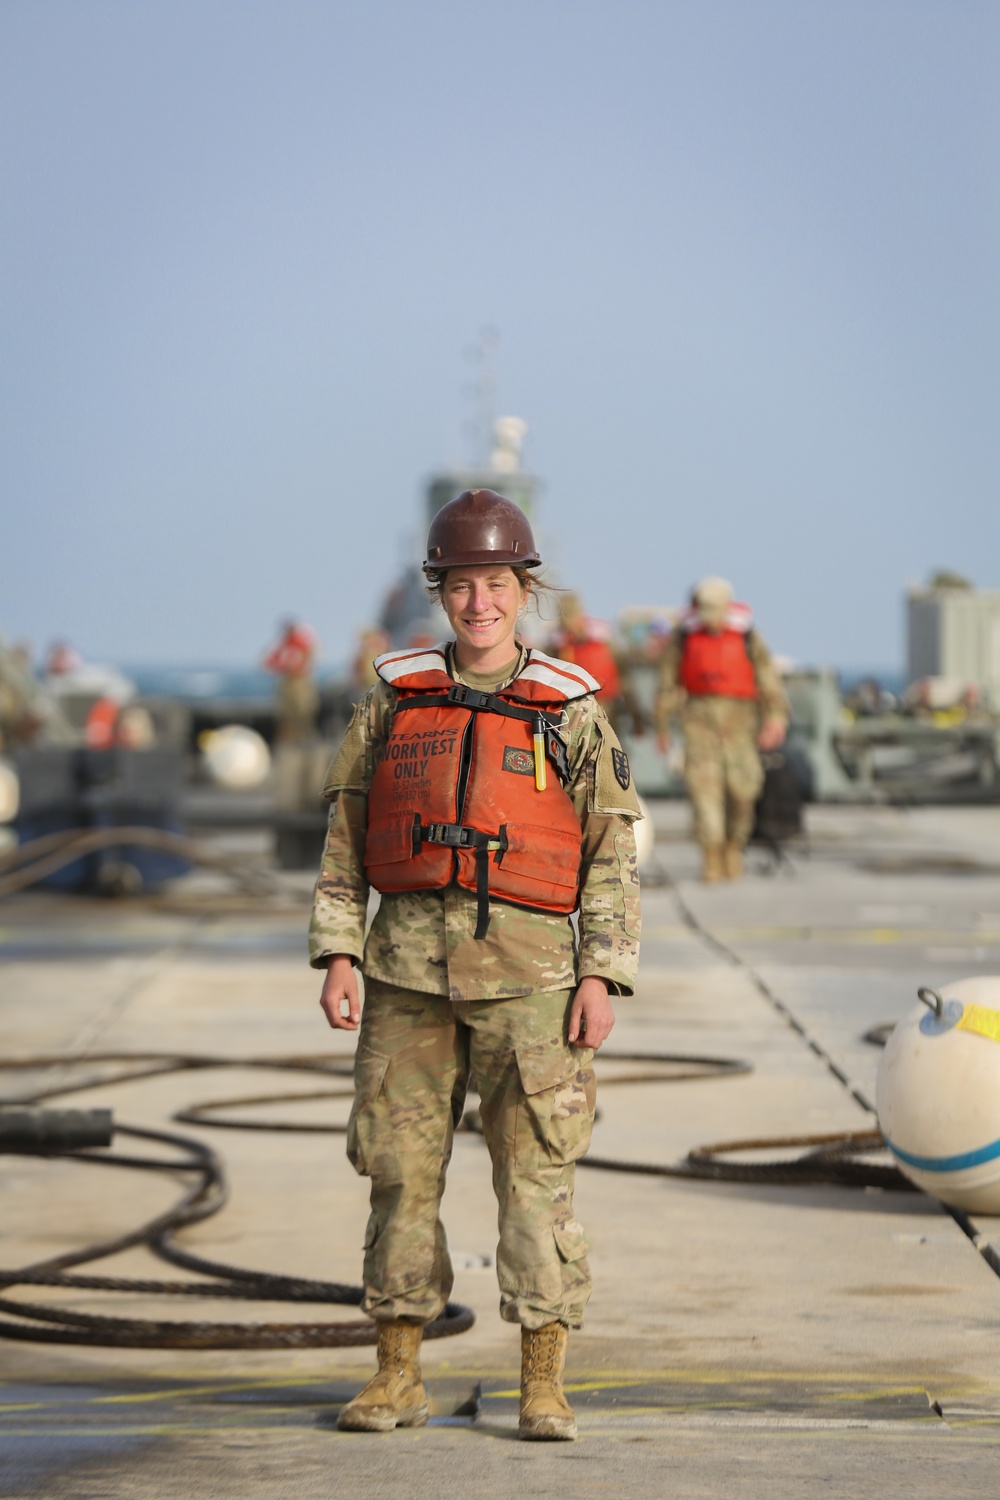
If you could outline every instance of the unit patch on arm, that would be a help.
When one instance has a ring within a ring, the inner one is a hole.
[[[643,816],[641,810],[628,758],[603,712],[597,711],[594,722],[600,738],[596,753],[590,768],[589,807],[591,811],[622,816],[632,819]]]
[[[532,751],[517,747],[505,746],[503,757],[503,770],[526,775],[534,775],[535,765]]]

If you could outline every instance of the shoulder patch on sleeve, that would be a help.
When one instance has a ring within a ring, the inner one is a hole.
[[[600,741],[595,764],[593,800],[593,811],[636,818],[642,815],[628,757],[622,748],[613,729],[602,713],[595,721],[600,733]]]
[[[368,714],[368,701],[367,696],[356,706],[344,737],[330,764],[324,783],[323,797],[330,801],[338,792],[346,790],[367,792],[370,780],[370,760],[367,728]]]

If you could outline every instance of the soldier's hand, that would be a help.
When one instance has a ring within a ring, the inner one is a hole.
[[[781,746],[786,736],[785,724],[779,719],[766,720],[759,733],[757,741],[759,748],[765,752],[775,750]]]
[[[588,976],[580,981],[570,1008],[568,1030],[568,1041],[574,1045],[598,1049],[607,1038],[615,1023],[614,1011],[605,981],[595,976]]]
[[[658,751],[662,755],[666,755],[669,750],[671,741],[669,732],[665,730],[658,732],[656,736],[656,743]]]
[[[361,1012],[356,975],[351,956],[338,954],[331,959],[321,993],[320,1004],[332,1028],[353,1030],[358,1028]],[[347,1014],[344,1014],[345,1002]]]

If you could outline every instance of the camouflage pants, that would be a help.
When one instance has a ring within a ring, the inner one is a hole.
[[[728,843],[743,847],[749,838],[754,818],[754,807],[763,783],[763,771],[756,742],[758,720],[756,704],[717,699],[690,703],[684,717],[685,759],[684,775],[693,809],[696,839],[703,848]]]
[[[467,1085],[477,1087],[498,1207],[499,1237],[497,1263],[501,1317],[534,1329],[554,1320],[578,1328],[590,1291],[588,1241],[573,1214],[574,1161],[587,1151],[592,1130],[596,1087],[590,1050],[570,1047],[564,1038],[571,991],[539,992],[521,998],[461,1002],[368,979],[355,1070],[355,1099],[348,1130],[348,1155],[359,1174],[371,1176],[371,1212],[365,1241],[363,1309],[376,1319],[437,1317],[452,1292],[453,1273],[439,1212],[455,1127],[463,1113]]]

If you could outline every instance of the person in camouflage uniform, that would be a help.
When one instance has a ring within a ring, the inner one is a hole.
[[[741,876],[744,850],[753,827],[755,803],[761,791],[764,774],[759,752],[777,749],[786,736],[788,704],[765,641],[752,626],[750,611],[733,602],[731,585],[724,579],[706,578],[692,592],[692,606],[670,638],[662,656],[654,719],[659,750],[668,751],[670,720],[680,717],[685,747],[684,775],[694,814],[695,836],[703,852],[702,880],[711,883]],[[690,654],[693,640],[706,646],[705,666],[697,677],[691,673]],[[721,674],[716,671],[718,653],[729,648],[732,653]]]
[[[546,648],[558,659],[583,665],[602,685],[596,696],[607,714],[616,734],[620,736],[629,726],[636,737],[644,735],[647,725],[646,713],[633,687],[630,661],[626,653],[612,644],[610,628],[606,624],[586,615],[580,595],[565,591],[559,598],[560,629],[555,632]]]
[[[310,930],[310,962],[327,971],[321,1002],[331,1026],[360,1030],[347,1152],[358,1173],[371,1176],[371,1214],[365,1239],[363,1309],[379,1323],[379,1372],[339,1416],[341,1428],[382,1431],[428,1419],[417,1354],[422,1326],[442,1313],[454,1279],[439,1211],[454,1132],[470,1082],[477,1090],[499,1208],[498,1272],[501,1317],[522,1326],[522,1437],[572,1438],[577,1428],[560,1383],[568,1328],[580,1326],[590,1291],[587,1236],[573,1214],[574,1163],[589,1147],[596,1098],[592,1056],[615,1024],[610,995],[632,993],[636,977],[640,920],[633,822],[640,812],[626,757],[591,690],[566,703],[559,735],[567,753],[564,784],[580,826],[579,940],[569,917],[492,899],[484,935],[478,894],[453,882],[440,890],[385,891],[366,937],[365,924],[369,890],[365,861],[370,789],[391,732],[398,694],[382,677],[360,702],[327,777],[330,821]],[[444,548],[445,565],[428,568],[457,637],[441,654],[451,678],[482,694],[502,692],[532,664],[560,665],[518,643],[514,630],[532,584],[520,560],[537,556],[524,513],[490,491],[466,492],[438,514],[439,530],[464,519],[485,534],[485,544]],[[362,1016],[353,969],[358,964],[366,982]],[[496,563],[461,564],[470,555],[498,557]]]
[[[278,643],[265,655],[263,667],[279,676],[275,708],[277,740],[279,745],[301,745],[310,741],[315,732],[320,700],[314,673],[318,642],[315,632],[304,622],[289,618],[282,622]]]

